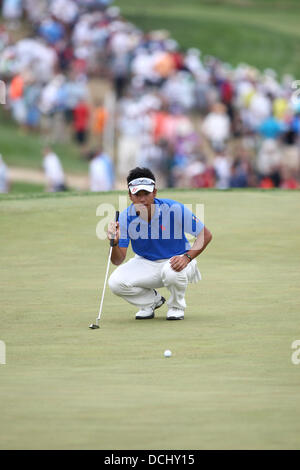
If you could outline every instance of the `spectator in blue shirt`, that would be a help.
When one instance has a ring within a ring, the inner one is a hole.
[[[284,124],[277,119],[272,115],[271,115],[263,121],[261,125],[258,128],[258,132],[265,138],[277,139],[284,131],[285,130],[284,125]]]

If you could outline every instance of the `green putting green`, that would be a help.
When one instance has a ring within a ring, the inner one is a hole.
[[[80,195],[74,194],[30,196],[2,196],[0,200],[0,259],[1,313],[0,340],[6,343],[6,365],[0,363],[0,449],[299,449],[300,413],[299,395],[300,366],[292,363],[292,342],[300,337],[299,323],[300,247],[299,192],[277,191],[161,191],[158,195],[194,205],[205,204],[205,222],[215,238],[197,261],[204,280],[188,287],[185,321],[169,322],[165,320],[167,306],[157,310],[155,320],[134,321],[135,308],[113,295],[107,288],[99,331],[87,328],[97,318],[109,249],[107,241],[96,238],[96,207],[103,202],[117,205],[120,193]],[[172,350],[172,357],[164,358],[165,349]]]

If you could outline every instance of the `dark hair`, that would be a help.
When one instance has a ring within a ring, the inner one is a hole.
[[[127,177],[127,184],[128,184],[133,180],[137,178],[143,178],[143,177],[152,179],[152,180],[156,181],[154,176],[150,169],[146,168],[144,168],[136,167],[130,171]]]

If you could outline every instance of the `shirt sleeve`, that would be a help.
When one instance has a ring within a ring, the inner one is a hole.
[[[119,220],[120,230],[119,247],[123,247],[127,248],[129,246],[130,240],[128,233],[128,222],[127,211],[123,211],[120,215]]]
[[[195,237],[196,237],[200,234],[204,227],[204,223],[197,217],[194,215],[192,211],[185,206],[183,204],[183,231],[190,234]]]

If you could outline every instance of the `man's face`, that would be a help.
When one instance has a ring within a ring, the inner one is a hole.
[[[158,190],[154,189],[154,191],[150,192],[143,190],[138,191],[137,193],[133,195],[129,190],[129,197],[135,206],[135,207],[137,211],[139,207],[144,207],[148,209],[146,210],[150,210],[152,204],[154,204],[154,200],[156,196]]]

